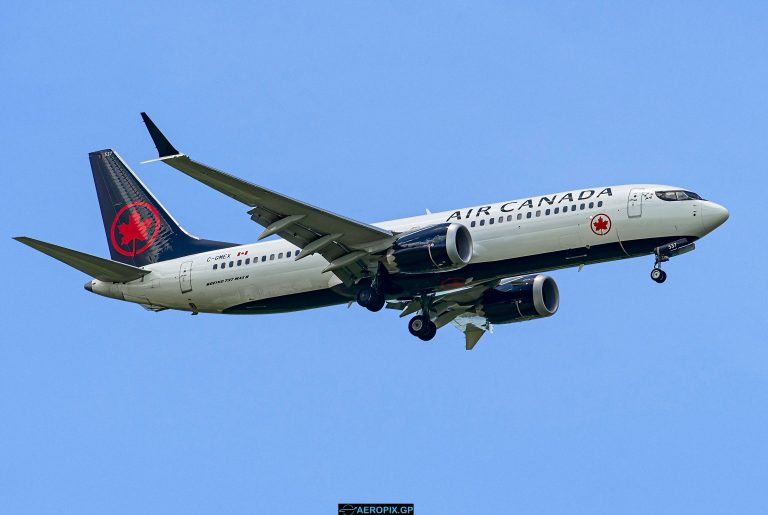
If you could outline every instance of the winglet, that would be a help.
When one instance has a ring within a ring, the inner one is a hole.
[[[141,112],[141,116],[156,147],[160,158],[179,155],[180,153],[169,141],[158,128],[145,112]]]

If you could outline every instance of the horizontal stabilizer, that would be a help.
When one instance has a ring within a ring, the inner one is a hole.
[[[66,248],[27,237],[15,237],[14,239],[56,259],[90,276],[103,281],[118,282],[128,282],[139,278],[151,272],[135,267]]]

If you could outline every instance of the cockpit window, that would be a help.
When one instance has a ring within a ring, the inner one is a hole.
[[[656,191],[656,195],[659,199],[667,201],[673,201],[696,200],[704,200],[699,195],[691,191],[675,190],[669,191]]]

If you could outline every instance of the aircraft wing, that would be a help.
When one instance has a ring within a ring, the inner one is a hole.
[[[251,183],[193,160],[176,150],[152,121],[145,113],[140,113],[158,151],[160,160],[202,183],[251,207],[251,219],[265,228],[259,240],[275,234],[303,249],[297,259],[301,259],[315,253],[321,254],[329,263],[324,271],[336,274],[345,284],[352,285],[358,278],[368,275],[369,268],[377,266],[378,259],[370,254],[389,248],[394,235],[389,231],[344,217]]]

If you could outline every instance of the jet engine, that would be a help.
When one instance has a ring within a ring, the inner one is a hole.
[[[442,223],[413,231],[401,236],[396,240],[386,256],[387,263],[395,268],[401,273],[412,274],[438,272],[458,269],[469,263],[473,255],[473,247],[471,234],[464,225],[456,223]]]
[[[481,311],[489,322],[496,324],[511,323],[552,316],[557,312],[559,305],[559,292],[556,282],[551,277],[544,275],[532,275],[514,279],[487,291],[481,301]]]

